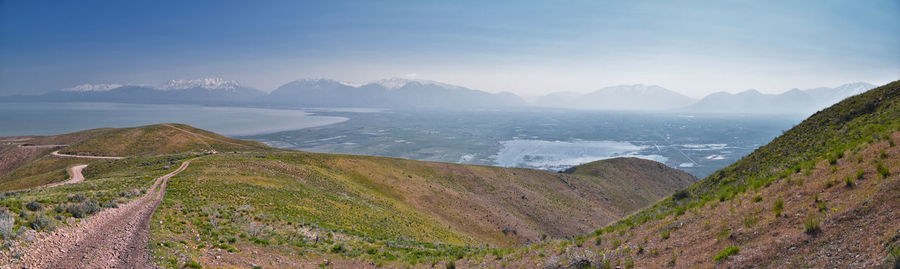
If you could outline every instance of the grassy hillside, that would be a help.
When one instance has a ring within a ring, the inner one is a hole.
[[[37,222],[46,219],[51,226],[64,225],[76,216],[66,208],[85,206],[63,194],[84,192],[86,198],[97,202],[100,207],[127,201],[153,180],[150,176],[169,171],[190,153],[196,158],[190,167],[169,182],[167,195],[153,217],[151,228],[152,249],[163,266],[180,267],[195,261],[205,265],[250,267],[253,263],[282,266],[315,265],[325,258],[336,264],[354,267],[372,263],[399,266],[444,263],[458,259],[503,254],[515,246],[584,234],[646,206],[697,180],[688,174],[651,161],[631,158],[613,159],[586,164],[561,173],[537,170],[437,163],[378,157],[309,153],[274,149],[254,142],[231,139],[184,125],[161,124],[121,129],[99,129],[58,136],[15,138],[18,149],[43,145],[42,155],[26,162],[0,178],[0,188],[7,190],[26,189],[7,193],[0,202],[14,213],[25,217],[15,217],[14,238],[19,238]],[[27,189],[67,178],[65,167],[86,163],[86,182],[49,189]],[[48,151],[57,150],[66,154],[128,157],[120,160],[99,160],[50,156]],[[44,206],[33,212],[26,208],[32,200]]]
[[[241,151],[267,149],[272,150],[263,144],[256,142],[228,138],[214,133],[182,124],[157,124],[130,128],[104,129],[104,131],[71,144],[59,152],[64,153],[82,155],[111,156],[126,156],[149,155],[171,154],[187,152],[214,151]]]
[[[900,255],[900,197],[900,147],[900,82],[893,82],[860,95],[849,98],[814,115],[748,156],[679,192],[643,210],[584,237],[535,245],[518,251],[507,259],[486,262],[493,264],[513,264],[521,266],[620,265],[626,267],[744,267],[751,266],[774,267],[848,267],[895,266]]]
[[[60,153],[90,156],[143,156],[197,152],[226,151],[272,151],[277,150],[256,142],[228,138],[214,133],[181,124],[157,124],[130,128],[105,128],[88,130],[53,136],[32,136],[0,138],[0,190],[12,190],[28,188],[65,180],[68,176],[65,169],[76,164],[91,164],[98,160],[58,157],[49,154],[58,149]],[[90,165],[87,171],[92,169]]]
[[[219,154],[206,156],[193,162],[191,167],[169,183],[169,192],[153,220],[177,224],[169,227],[164,225],[153,229],[154,251],[173,267],[188,262],[184,257],[215,266],[262,264],[291,267],[325,258],[351,266],[358,262],[413,264],[437,262],[506,251],[494,247],[507,247],[585,233],[627,214],[695,181],[689,174],[639,159],[608,160],[582,166],[585,173],[565,174],[534,170],[424,162],[390,158],[291,152],[260,154]],[[652,167],[656,169],[615,171],[614,164],[630,167]],[[260,257],[254,253],[270,253]],[[192,240],[199,233],[200,240]]]

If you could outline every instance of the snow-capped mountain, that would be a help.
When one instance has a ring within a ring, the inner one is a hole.
[[[694,99],[655,85],[633,84],[635,85],[623,85],[607,87],[588,93],[584,94],[569,92],[558,92],[536,98],[534,104],[540,106],[576,109],[599,110],[665,110],[687,106],[694,102]]]
[[[141,85],[101,84],[84,84],[48,93],[42,96],[29,97],[30,100],[69,102],[105,102],[138,103],[185,104],[222,105],[237,105],[252,104],[261,97],[266,95],[265,92],[250,88],[240,86],[236,81],[217,78],[202,78],[187,80],[171,80],[166,83],[156,87]]]
[[[200,79],[178,80],[170,80],[159,88],[166,90],[178,90],[198,88],[207,89],[235,89],[241,87],[237,81],[233,80],[227,80],[220,78],[198,78]]]
[[[439,82],[424,80],[414,80],[394,78],[358,85],[327,79],[303,79],[290,82],[278,88],[265,98],[267,104],[294,106],[335,107],[423,108],[470,108],[519,106],[525,103],[517,96],[506,93],[494,94]]]
[[[124,86],[120,84],[94,84],[84,83],[86,84],[81,84],[73,87],[61,89],[63,90],[61,91],[79,92],[102,91],[107,91]]]
[[[442,87],[450,89],[453,88],[459,89],[463,89],[463,87],[458,86],[439,82],[430,80],[412,79],[406,79],[402,78],[392,77],[393,78],[384,79],[368,83],[369,84],[376,84],[392,90],[401,88],[409,84],[414,83],[422,85],[433,85]]]

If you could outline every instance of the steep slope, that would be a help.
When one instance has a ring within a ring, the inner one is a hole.
[[[612,225],[575,240],[556,241],[520,251],[501,261],[472,261],[494,264],[527,265],[541,264],[552,267],[621,264],[627,267],[792,267],[855,267],[896,266],[900,261],[900,209],[900,146],[900,82],[893,82],[845,100],[817,113],[746,157],[675,194]]]
[[[554,93],[540,97],[533,103],[538,106],[594,110],[634,110],[651,111],[666,110],[685,107],[692,104],[695,100],[691,98],[670,90],[654,85],[647,85],[638,84],[634,85],[623,85],[603,88],[587,94],[569,93]]]

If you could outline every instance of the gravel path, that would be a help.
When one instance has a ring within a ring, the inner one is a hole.
[[[84,158],[93,159],[123,159],[123,157],[103,156],[97,156],[77,155],[65,154],[59,153],[58,149],[57,151],[52,151],[51,155],[55,156],[64,157]]]
[[[54,183],[43,186],[43,187],[47,188],[62,185],[76,183],[84,181],[84,177],[82,173],[82,170],[88,166],[87,164],[80,164],[69,168],[69,170],[72,175],[72,176],[68,181]]]
[[[168,179],[186,169],[190,163],[188,159],[176,170],[157,179],[146,195],[123,205],[118,208],[108,209],[86,219],[79,225],[59,229],[50,233],[39,234],[35,240],[20,250],[24,255],[20,264],[15,268],[153,268],[149,263],[150,258],[149,245],[149,226],[152,215],[164,196]]]

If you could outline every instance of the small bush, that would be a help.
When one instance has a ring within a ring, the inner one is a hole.
[[[455,269],[456,267],[456,266],[454,261],[450,261],[446,264],[445,268],[448,269]]]
[[[738,253],[739,252],[739,248],[735,246],[730,246],[717,254],[713,259],[715,261],[720,261]]]
[[[602,244],[602,237],[598,237],[600,236],[596,237],[595,241],[595,245],[599,246],[600,245]]]
[[[29,224],[29,226],[34,230],[39,231],[48,230],[52,230],[53,228],[53,224],[52,219],[48,217],[43,214],[37,214],[33,216],[35,217],[34,218]]]
[[[332,246],[330,250],[331,253],[341,253],[345,251],[345,247],[341,244],[337,244],[333,246]]]
[[[690,193],[685,189],[681,189],[677,191],[673,194],[673,198],[676,200],[681,200],[690,197]]]
[[[32,201],[26,204],[26,208],[31,211],[38,211],[42,209],[42,205],[38,202],[33,200]]]
[[[89,215],[92,215],[101,211],[101,208],[99,204],[96,200],[91,199],[86,201],[82,203],[85,209],[85,213]]]
[[[743,222],[744,226],[748,228],[753,227],[758,221],[758,217],[754,215],[750,215],[750,216],[745,217],[742,222]]]
[[[758,195],[754,197],[752,201],[755,202],[759,202],[763,200],[762,196]]]
[[[860,180],[864,179],[865,173],[865,171],[861,169],[858,169],[855,175],[855,179]]]
[[[776,217],[780,216],[783,210],[784,202],[781,198],[778,198],[774,201],[773,206],[773,210],[775,214]]]
[[[818,234],[821,230],[820,225],[821,219],[815,215],[811,215],[804,221],[804,225],[805,233],[809,235],[814,235]]]
[[[0,209],[0,236],[4,239],[11,239],[14,235],[14,231],[15,217],[10,212],[5,209]]]
[[[188,261],[190,262],[186,262],[184,266],[186,268],[188,268],[199,269],[203,267],[198,263],[195,261]]]
[[[661,236],[663,240],[666,240],[671,237],[670,236],[671,231],[669,229],[665,229],[661,231]]]
[[[844,181],[846,187],[848,188],[852,188],[855,184],[855,180],[851,177],[847,176]]]
[[[66,208],[61,205],[56,205],[58,206],[54,207],[54,212],[59,213],[61,213],[65,212]]]
[[[881,162],[877,162],[876,165],[876,169],[879,175],[883,178],[887,178],[890,174],[890,172],[888,168],[884,166]]]
[[[68,201],[73,202],[81,202],[86,200],[88,198],[83,194],[68,194],[66,197]]]

